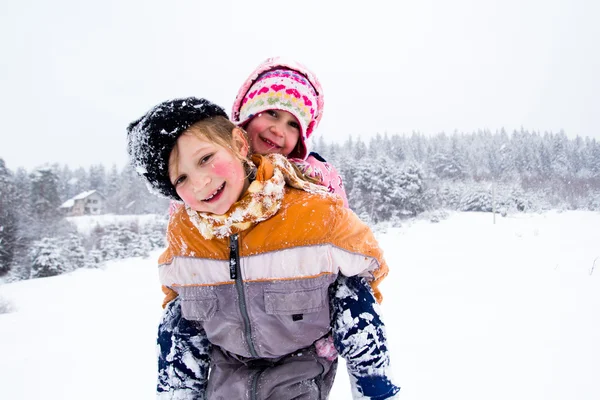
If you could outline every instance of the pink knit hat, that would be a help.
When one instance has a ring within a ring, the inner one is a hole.
[[[299,122],[301,129],[300,138],[297,147],[287,156],[304,159],[308,156],[308,147],[306,142],[310,137],[320,121],[322,116],[324,103],[321,85],[314,74],[304,66],[294,61],[285,60],[279,57],[267,59],[250,75],[239,91],[234,103],[231,114],[233,122],[243,127],[255,116],[261,112],[269,110],[282,110],[290,112]]]

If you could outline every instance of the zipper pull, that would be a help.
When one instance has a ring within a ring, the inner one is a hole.
[[[234,234],[230,236],[230,248],[229,265],[230,279],[235,280],[237,277],[237,264],[239,263],[238,244],[238,234]]]

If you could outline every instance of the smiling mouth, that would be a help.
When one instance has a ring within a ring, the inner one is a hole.
[[[270,147],[280,149],[278,148],[282,148],[281,147],[267,139],[261,137],[261,140],[265,143]]]
[[[225,182],[223,182],[221,186],[213,193],[208,197],[202,200],[202,201],[207,202],[209,202],[222,193],[223,190],[225,185]]]

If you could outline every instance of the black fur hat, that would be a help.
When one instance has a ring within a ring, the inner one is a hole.
[[[155,106],[139,119],[131,123],[127,129],[127,148],[131,163],[138,174],[144,178],[150,191],[174,200],[181,200],[169,179],[168,170],[169,155],[179,136],[187,129],[198,121],[219,116],[228,117],[223,108],[207,100],[192,97],[166,101]]]

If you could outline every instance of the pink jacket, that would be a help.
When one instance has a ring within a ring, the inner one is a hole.
[[[334,166],[325,161],[318,153],[311,152],[306,160],[295,158],[289,159],[299,167],[304,174],[311,177],[320,180],[322,186],[327,187],[330,192],[336,194],[342,198],[345,208],[349,207],[346,193],[343,184],[342,179]]]

